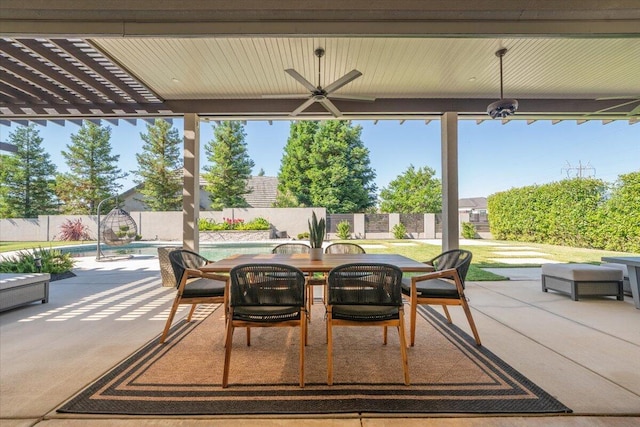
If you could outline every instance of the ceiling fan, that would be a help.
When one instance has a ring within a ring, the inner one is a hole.
[[[596,98],[596,101],[615,100],[625,100],[627,101],[602,109],[589,114],[587,115],[593,115],[616,109],[621,107],[638,103],[638,104],[625,115],[630,116],[640,115],[640,96],[615,96],[617,97],[612,97]]]
[[[487,106],[487,113],[494,119],[498,117],[503,118],[507,117],[515,113],[518,108],[518,101],[515,99],[505,99],[503,96],[503,58],[507,51],[505,47],[495,52],[495,55],[500,59],[500,100],[493,102]]]
[[[360,96],[349,96],[332,93],[363,75],[361,72],[355,69],[351,71],[327,86],[323,88],[321,85],[321,58],[325,55],[325,50],[320,47],[313,52],[318,59],[318,84],[315,86],[294,69],[287,69],[284,71],[310,91],[309,95],[292,94],[278,95],[263,95],[263,98],[270,99],[301,99],[308,98],[289,115],[296,116],[305,110],[311,105],[316,102],[320,104],[335,117],[339,117],[343,115],[330,99],[335,99],[347,101],[366,101],[371,102],[376,98]]]

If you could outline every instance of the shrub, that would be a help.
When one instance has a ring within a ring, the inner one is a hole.
[[[337,235],[339,239],[346,240],[350,238],[351,236],[350,229],[350,225],[348,221],[345,220],[340,222],[337,226]]]
[[[39,258],[42,264],[41,271],[52,274],[58,274],[70,271],[73,267],[75,262],[70,253],[64,253],[58,249],[48,249],[38,248],[31,252],[27,251],[20,251],[0,262],[0,272],[7,273],[34,273],[38,272],[36,265],[36,259]]]
[[[406,237],[407,231],[405,225],[401,223],[400,223],[393,226],[392,231],[393,234],[395,239],[403,239]]]
[[[462,225],[462,237],[466,238],[467,239],[475,239],[477,236],[477,232],[475,227],[473,223],[467,222],[463,222]]]
[[[271,226],[268,220],[260,217],[248,222],[239,224],[235,229],[242,230],[269,230]]]
[[[200,231],[212,231],[235,230],[266,230],[270,229],[270,224],[268,220],[259,217],[247,222],[242,219],[223,218],[223,222],[217,222],[212,219],[208,219],[200,218],[198,225]]]
[[[91,240],[88,232],[88,228],[85,224],[84,225],[79,217],[77,220],[73,220],[67,219],[60,227],[59,239],[65,241],[76,241]]]

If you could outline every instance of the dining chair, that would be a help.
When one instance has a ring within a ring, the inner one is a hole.
[[[272,254],[288,254],[309,253],[310,251],[310,246],[303,243],[284,243],[278,245],[272,249]]]
[[[299,381],[300,387],[304,387],[304,362],[305,346],[307,342],[305,287],[305,279],[302,271],[292,266],[280,264],[242,264],[231,269],[230,273],[229,306],[229,319],[227,323],[225,346],[225,356],[222,385],[223,389],[228,386],[228,380],[234,329],[238,327],[247,328],[247,346],[250,346],[250,328],[259,327],[300,327],[299,350]]]
[[[462,306],[475,339],[477,346],[481,345],[479,335],[464,293],[466,276],[472,259],[472,253],[466,250],[456,249],[444,252],[425,263],[432,266],[434,271],[426,274],[402,279],[402,292],[410,298],[410,345],[414,347],[415,339],[417,308],[418,304],[437,305],[442,305],[445,314],[449,323],[452,322],[447,306],[452,305]]]
[[[327,381],[328,385],[333,385],[333,326],[384,326],[384,344],[387,344],[387,326],[395,326],[399,334],[400,348],[405,385],[409,385],[409,374],[405,336],[403,301],[401,287],[402,271],[394,265],[378,263],[352,263],[339,266],[330,271],[327,282],[326,302],[327,360]]]
[[[194,252],[184,249],[178,249],[169,253],[169,258],[175,277],[177,292],[162,334],[159,342],[164,343],[178,308],[182,304],[192,304],[186,321],[190,322],[197,305],[201,303],[214,303],[223,304],[225,312],[225,322],[227,318],[227,299],[228,277],[223,275],[208,273],[204,273],[198,269],[211,261]]]
[[[366,254],[365,250],[359,245],[354,243],[335,243],[328,245],[325,249],[325,254]]]
[[[291,254],[310,253],[310,246],[303,243],[284,243],[278,245],[272,249],[272,254]],[[314,286],[323,286],[325,282],[323,278],[316,278],[313,273],[305,273],[305,277],[307,281],[307,308],[308,320],[311,321],[311,307],[313,303],[314,295]]]

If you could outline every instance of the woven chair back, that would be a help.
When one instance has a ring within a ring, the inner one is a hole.
[[[302,243],[284,243],[286,244],[281,244],[273,248],[272,251],[273,254],[287,254],[310,253],[310,246]]]
[[[369,305],[402,306],[403,302],[401,290],[402,272],[398,267],[389,264],[375,263],[368,264],[362,263],[353,263],[335,267],[329,274],[327,284],[328,289],[327,302],[331,305]]]
[[[186,269],[197,269],[203,266],[209,262],[207,259],[196,253],[185,249],[181,249],[170,252],[169,257],[174,273],[176,280],[176,287],[179,287],[184,273]]]
[[[280,264],[245,264],[234,267],[230,272],[230,303],[231,307],[268,306],[294,306],[301,307],[305,305],[305,278],[301,270],[291,266]]]
[[[365,254],[365,251],[360,245],[352,243],[335,243],[327,246],[324,253],[331,254]]]
[[[429,262],[434,266],[436,271],[439,271],[454,268],[457,270],[463,286],[464,287],[466,277],[472,258],[472,254],[470,251],[459,249],[454,249],[442,253]]]

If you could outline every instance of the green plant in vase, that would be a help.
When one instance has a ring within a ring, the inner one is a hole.
[[[312,218],[308,221],[309,229],[309,240],[311,248],[310,254],[311,260],[321,260],[323,252],[322,246],[325,238],[326,232],[326,223],[324,218],[318,219],[315,213],[316,212],[312,212]]]

